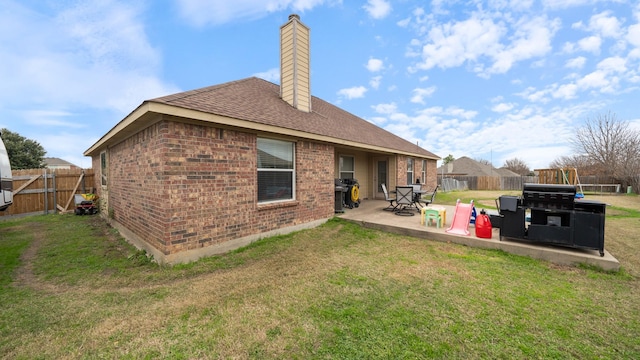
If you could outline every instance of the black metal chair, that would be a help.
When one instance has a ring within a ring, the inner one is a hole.
[[[432,194],[430,199],[420,199],[421,202],[425,204],[425,206],[427,206],[432,203],[434,202],[436,195],[438,187],[438,185],[437,185]]]
[[[383,210],[388,211],[393,211],[397,210],[398,205],[396,203],[396,198],[394,197],[390,197],[388,191],[386,187],[386,184],[382,183],[381,185],[383,192],[385,196],[385,200],[389,202],[389,206],[383,209]]]
[[[416,211],[411,211],[412,206],[414,205],[413,190],[413,186],[397,186],[396,189],[396,201],[398,208],[395,214],[401,216],[414,216]]]

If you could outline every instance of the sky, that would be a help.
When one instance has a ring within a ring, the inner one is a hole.
[[[522,159],[531,169],[546,168],[553,160],[577,153],[570,143],[576,131],[588,120],[611,113],[640,131],[640,3],[635,0],[436,0],[428,1],[406,0],[151,0],[129,1],[105,0],[0,0],[0,126],[40,143],[50,157],[58,157],[82,167],[91,167],[91,160],[82,153],[145,100],[254,76],[279,84],[279,29],[294,12],[311,30],[311,93],[444,158],[448,155],[485,160],[500,168],[508,159]]]

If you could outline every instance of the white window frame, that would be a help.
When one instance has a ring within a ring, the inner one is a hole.
[[[108,160],[107,151],[105,150],[101,152],[100,153],[100,179],[101,179],[100,183],[103,188],[107,188],[108,184]]]
[[[349,155],[340,155],[339,160],[339,173],[340,179],[343,179],[348,178],[343,176],[343,172],[345,174],[349,174],[351,175],[350,179],[355,179],[355,171],[356,169],[355,156]],[[348,159],[347,158],[351,159],[351,163],[353,164],[353,169],[351,170],[345,170],[344,167],[344,159]]]
[[[422,184],[426,184],[426,175],[427,161],[428,160],[424,159],[422,161],[422,177],[421,182]]]
[[[413,158],[407,158],[407,185],[410,185],[414,183],[414,163]]]
[[[257,194],[258,198],[257,201],[259,204],[263,204],[281,202],[296,200],[296,143],[292,141],[261,137],[257,137],[256,149],[259,150],[259,143],[262,141],[274,143],[286,144],[291,146],[291,168],[260,168],[260,163],[259,158],[256,159],[257,171],[257,176],[261,172],[267,172],[276,173],[278,172],[291,173],[291,197],[287,198],[272,199],[260,200],[260,193],[259,175],[257,178],[257,183],[258,189]],[[258,150],[257,155],[258,158],[260,155]]]

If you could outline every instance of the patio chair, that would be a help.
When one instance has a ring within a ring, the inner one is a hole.
[[[438,185],[437,185],[432,194],[430,199],[421,199],[421,202],[425,204],[425,206],[427,206],[432,203],[435,199],[438,187]]]
[[[398,208],[395,214],[401,216],[414,216],[415,212],[410,210],[410,209],[414,203],[413,192],[413,186],[397,186],[396,189],[396,201]]]
[[[382,183],[381,185],[383,192],[385,196],[385,200],[389,202],[389,206],[383,209],[383,210],[388,211],[393,211],[397,210],[398,204],[394,204],[396,203],[396,198],[394,197],[390,197],[388,191],[386,187],[386,184]]]

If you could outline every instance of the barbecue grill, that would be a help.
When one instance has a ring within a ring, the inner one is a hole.
[[[604,256],[604,232],[606,204],[594,201],[576,200],[576,187],[571,185],[524,184],[522,197],[508,196],[499,196],[500,230],[500,239],[505,238],[557,245],[566,247],[590,249],[595,249],[599,251],[600,256]],[[527,214],[531,214],[528,222]]]

